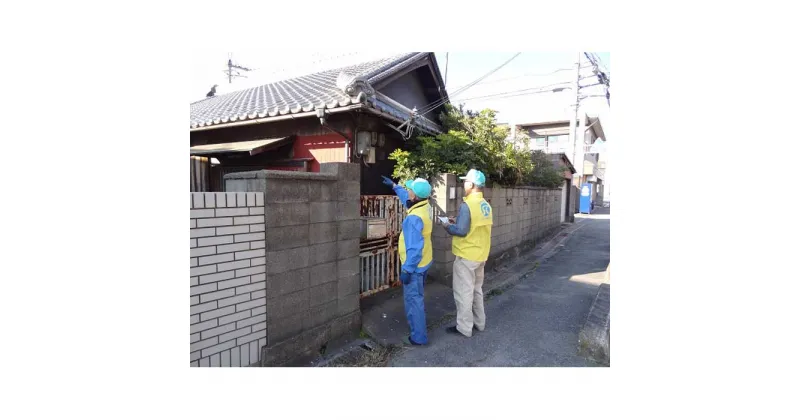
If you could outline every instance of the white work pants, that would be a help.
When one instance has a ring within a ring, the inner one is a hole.
[[[457,330],[467,337],[472,337],[473,324],[480,331],[484,330],[486,321],[484,309],[484,304],[482,288],[484,277],[484,271],[485,261],[479,262],[463,259],[457,255],[453,265],[453,288],[454,296],[457,312]]]

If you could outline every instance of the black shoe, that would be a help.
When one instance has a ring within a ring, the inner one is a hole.
[[[452,326],[447,328],[446,327],[446,332],[449,333],[463,335],[457,328],[456,326]]]

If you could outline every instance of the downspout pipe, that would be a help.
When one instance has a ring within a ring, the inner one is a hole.
[[[351,162],[351,153],[350,144],[353,139],[343,132],[336,129],[328,125],[326,118],[327,113],[325,109],[319,109],[316,111],[316,115],[319,119],[322,127],[334,133],[339,135],[345,139],[345,146],[346,162],[349,163]]]

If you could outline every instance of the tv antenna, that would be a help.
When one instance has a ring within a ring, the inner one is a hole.
[[[228,75],[229,85],[235,77],[240,77],[247,78],[247,76],[241,73],[241,71],[248,72],[254,69],[249,68],[233,63],[232,58],[232,54],[229,53],[229,57],[227,65],[229,69],[222,71]]]

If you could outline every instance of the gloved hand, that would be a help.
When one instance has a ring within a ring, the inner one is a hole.
[[[394,183],[391,179],[385,176],[382,176],[383,181],[383,185],[384,184],[390,187],[393,187]]]
[[[400,275],[400,279],[403,285],[407,285],[410,284],[412,274],[408,272],[404,271],[402,271]]]

